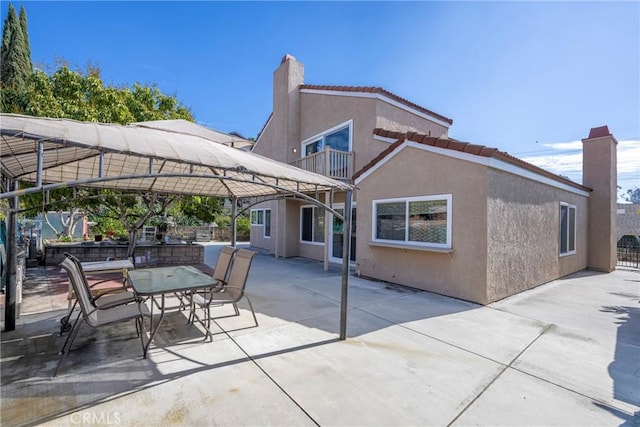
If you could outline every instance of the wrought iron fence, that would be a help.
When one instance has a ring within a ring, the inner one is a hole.
[[[636,248],[631,248],[617,247],[617,265],[622,266],[640,268],[640,250]]]

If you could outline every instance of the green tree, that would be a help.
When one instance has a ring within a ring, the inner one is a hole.
[[[30,51],[30,45],[28,37],[26,13],[22,6],[19,19],[12,4],[9,4],[7,17],[4,22],[2,38],[2,44],[0,48],[0,80],[2,87],[14,90],[18,89],[24,86],[33,72]]]
[[[156,193],[128,194],[113,190],[97,190],[101,197],[101,204],[90,203],[84,206],[91,215],[91,219],[103,227],[116,219],[120,221],[128,235],[128,246],[127,257],[134,257],[138,232],[148,220],[155,216],[163,216],[166,211],[177,200],[178,196],[167,196]]]
[[[126,124],[138,121],[177,119],[193,120],[191,112],[174,97],[165,95],[154,85],[146,86],[137,83],[129,87],[104,86],[100,76],[100,69],[89,64],[85,71],[76,71],[69,68],[68,64],[60,62],[58,67],[51,75],[39,70],[33,73],[22,89],[10,91],[2,87],[3,111],[43,117],[68,118],[83,121]],[[193,224],[193,219],[210,223],[221,208],[220,200],[214,198],[195,196],[165,196],[157,194],[145,194],[131,195],[108,190],[77,189],[72,197],[68,189],[64,191],[50,191],[44,203],[41,193],[24,199],[22,204],[33,207],[32,212],[55,211],[65,218],[78,218],[89,212],[91,219],[100,224],[119,219],[129,236],[130,254],[134,252],[137,231],[152,217],[165,215],[168,211],[182,222]],[[72,221],[60,231],[60,236],[71,236],[74,230]]]
[[[139,121],[177,119],[193,120],[191,112],[174,97],[165,95],[154,85],[145,87],[136,82],[131,88],[126,87],[104,86],[100,76],[100,69],[88,65],[86,71],[73,71],[65,62],[49,75],[39,69],[32,74],[24,86],[18,91],[1,88],[3,101],[2,111],[44,117],[67,118],[76,120],[126,124]]]
[[[98,194],[98,190],[88,189],[63,188],[47,193],[46,196],[41,193],[34,193],[21,196],[20,201],[22,209],[25,209],[24,216],[28,218],[35,218],[39,212],[43,214],[43,219],[55,233],[58,238],[72,239],[77,225],[82,218],[85,217],[87,208],[93,206],[97,206],[101,203],[95,195]],[[52,213],[56,213],[62,228],[59,229],[51,223],[49,217]],[[23,186],[26,187],[32,186],[32,184]],[[83,200],[79,204],[77,200]]]
[[[179,198],[168,213],[174,217],[177,225],[198,225],[194,221],[205,223],[213,223],[222,210],[222,203],[221,199],[213,197],[197,196],[183,196]]]
[[[640,204],[640,187],[634,187],[636,188],[628,189],[626,194],[624,197],[627,201],[633,204]]]
[[[28,28],[26,12],[23,6],[21,6],[19,19],[20,21],[20,28],[22,32],[24,40],[24,51],[26,58],[26,62],[27,66],[26,68],[29,72],[30,75],[33,70],[33,66],[32,64],[31,55],[30,42],[28,34]]]

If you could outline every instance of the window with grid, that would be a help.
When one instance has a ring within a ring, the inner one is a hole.
[[[441,248],[451,248],[451,194],[447,195],[425,196],[397,199],[375,200],[373,204],[373,241],[405,244]]]
[[[251,220],[251,225],[264,225],[264,209],[252,209],[250,214]]]
[[[250,214],[251,222],[251,226],[263,226],[263,237],[271,237],[271,209],[252,209]]]

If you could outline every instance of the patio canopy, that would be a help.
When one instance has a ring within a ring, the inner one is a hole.
[[[56,183],[66,186],[78,185],[113,189],[239,198],[287,193],[311,193],[334,190],[351,190],[350,185],[248,152],[230,147],[229,135],[214,132],[196,134],[198,125],[189,126],[179,121],[137,123],[128,126],[7,114],[1,114],[0,119],[0,157],[2,174],[11,179],[46,185],[50,188],[56,188]],[[3,193],[2,199],[13,195]],[[217,141],[216,134],[224,136]]]
[[[235,135],[223,133],[197,124],[183,119],[176,120],[165,120],[137,122],[130,125],[135,126],[159,129],[198,136],[236,148],[243,148],[250,147],[254,144],[250,141]]]
[[[171,194],[188,194],[236,199],[255,197],[266,199],[294,195],[321,206],[343,220],[344,234],[349,235],[351,215],[341,215],[326,204],[320,203],[315,196],[320,192],[346,191],[345,212],[349,212],[353,187],[349,184],[306,171],[232,146],[242,145],[242,139],[178,120],[134,123],[128,126],[7,114],[0,114],[0,173],[12,184],[0,195],[0,199],[9,199],[11,205],[7,215],[8,233],[8,253],[15,244],[15,201],[20,195],[67,187],[88,187]],[[8,256],[10,277],[8,282],[6,300],[5,330],[14,330],[16,306],[15,255]],[[343,252],[340,339],[346,339],[346,322],[349,261],[349,239],[345,241]],[[13,185],[20,181],[34,183],[34,187],[18,189]]]

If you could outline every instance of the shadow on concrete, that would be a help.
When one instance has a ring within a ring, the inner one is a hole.
[[[55,299],[46,303],[55,310],[35,310],[36,303],[30,307],[32,314],[23,315],[16,330],[2,334],[0,367],[2,384],[1,425],[35,425],[48,422],[95,405],[187,376],[243,363],[252,363],[261,370],[257,360],[337,342],[339,327],[341,274],[339,266],[333,265],[325,272],[322,263],[301,259],[277,259],[261,253],[255,258],[247,287],[262,328],[254,328],[256,332],[292,323],[334,334],[335,338],[320,338],[304,333],[302,341],[273,350],[251,355],[236,344],[244,356],[225,360],[213,347],[230,338],[227,327],[210,342],[203,342],[204,331],[200,326],[187,324],[185,312],[169,313],[150,347],[154,355],[142,360],[142,351],[133,321],[94,329],[84,324],[56,378],[51,378],[66,336],[59,336],[59,319],[66,314],[67,277],[56,268],[41,268],[28,277],[24,292],[24,300]],[[474,304],[392,284],[352,278],[349,296],[349,310],[367,309],[367,313],[356,316],[361,319],[348,327],[348,337],[361,335],[399,323],[451,314],[480,307]],[[392,307],[394,314],[390,318],[380,311]],[[211,266],[201,265],[202,271],[211,272]],[[244,310],[240,318],[251,318],[250,314]],[[242,334],[255,333],[250,329]],[[368,307],[377,307],[372,313]]]
[[[204,331],[186,322],[186,316],[168,315],[158,333],[158,339],[151,347],[152,352],[158,348],[162,354],[161,360],[142,359],[142,349],[133,322],[129,322],[95,329],[83,326],[70,352],[61,367],[58,377],[50,377],[60,356],[57,352],[67,337],[58,335],[56,320],[59,312],[24,316],[24,326],[14,331],[3,333],[0,345],[1,396],[0,409],[0,425],[29,426],[51,422],[60,417],[106,402],[166,383],[176,379],[242,363],[254,363],[260,370],[257,360],[334,343],[337,339],[330,339],[251,356],[244,352],[242,357],[213,362],[211,357],[187,355],[188,351],[183,350],[190,345],[213,345],[217,343],[203,343]],[[172,341],[176,336],[180,338],[178,342]],[[170,370],[164,365],[171,365]]]
[[[594,406],[604,410],[619,418],[624,421],[618,427],[636,427],[640,426],[640,412],[638,412],[634,415],[630,415],[625,412],[607,405],[597,402],[593,402]]]
[[[321,262],[300,258],[276,258],[260,252],[255,258],[247,285],[256,313],[268,318],[297,323],[301,325],[337,334],[339,330],[341,295],[341,266],[332,264],[326,272]],[[457,313],[483,307],[477,304],[391,283],[358,278],[352,275],[349,284],[347,326],[347,336],[350,338],[369,333],[388,326]],[[363,311],[378,318],[381,322],[352,322],[356,311]]]
[[[616,336],[614,359],[608,367],[608,372],[613,381],[613,397],[618,400],[640,407],[640,307],[634,306],[603,306],[600,311],[612,314],[616,316],[617,331]],[[638,426],[640,422],[640,411],[623,423],[624,426]],[[637,304],[638,294],[622,295],[629,298],[631,304]],[[610,411],[615,411],[611,408],[603,407]]]

